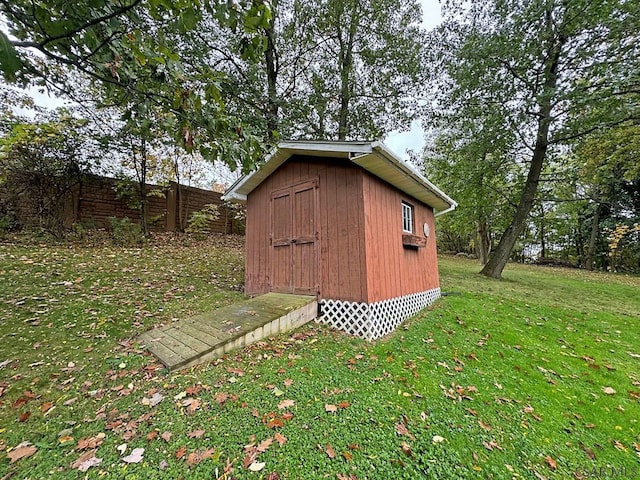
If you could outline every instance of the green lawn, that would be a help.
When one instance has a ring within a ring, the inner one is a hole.
[[[153,324],[164,323],[241,299],[242,239],[221,237],[203,243],[167,239],[140,250],[106,247],[0,245],[0,452],[0,478],[169,478],[237,479],[556,478],[639,478],[640,467],[640,278],[511,265],[500,282],[476,275],[478,268],[471,260],[440,258],[442,290],[451,293],[387,338],[371,344],[315,324],[259,344],[206,366],[169,374],[130,339]]]

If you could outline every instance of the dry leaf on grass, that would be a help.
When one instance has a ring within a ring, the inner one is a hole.
[[[398,423],[396,424],[395,425],[396,433],[401,436],[407,436],[413,440],[415,440],[415,438],[409,431],[407,427],[404,423]]]
[[[131,453],[131,454],[127,456],[122,458],[122,462],[123,461],[127,463],[138,463],[142,461],[145,449],[143,448],[135,448]]]
[[[95,456],[97,449],[93,449],[86,452],[79,457],[76,461],[71,464],[71,468],[76,469],[82,472],[86,472],[90,468],[98,465],[102,463],[102,459]]]
[[[481,420],[478,420],[478,422],[479,426],[485,430],[485,431],[489,431],[493,428]]]
[[[278,432],[276,432],[274,436],[275,441],[277,441],[278,442],[280,446],[282,446],[286,443],[288,439],[283,435]]]
[[[404,454],[405,453],[407,456],[412,457],[413,457],[413,453],[411,447],[408,443],[403,441],[401,445],[401,448]]]
[[[249,465],[248,469],[253,472],[257,472],[262,470],[265,466],[266,464],[263,462],[254,462]]]
[[[326,444],[325,451],[325,452],[330,459],[332,459],[336,457],[336,453],[334,449],[331,444]]]
[[[278,405],[278,409],[282,410],[283,409],[289,408],[295,405],[295,401],[289,399],[281,401]]]
[[[23,458],[26,458],[31,456],[37,452],[37,447],[30,445],[26,445],[24,446],[19,446],[8,453],[7,456],[10,460],[10,463],[13,463]]]
[[[547,464],[551,470],[556,470],[557,468],[557,462],[551,457],[550,456],[546,456],[544,459]]]
[[[78,451],[88,449],[92,449],[96,448],[101,445],[106,436],[102,431],[96,435],[92,437],[81,438],[75,448]]]
[[[330,404],[326,404],[325,407],[325,411],[328,413],[334,413],[336,412],[338,408],[336,405]]]

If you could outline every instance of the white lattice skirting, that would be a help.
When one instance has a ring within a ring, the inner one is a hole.
[[[401,323],[435,301],[440,297],[440,288],[416,293],[381,301],[370,304],[327,299],[320,301],[321,315],[318,320],[350,334],[370,340],[374,340],[390,333]]]

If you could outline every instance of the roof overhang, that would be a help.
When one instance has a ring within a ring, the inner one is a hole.
[[[406,194],[432,207],[440,214],[454,209],[458,204],[428,180],[410,165],[403,161],[392,152],[381,142],[349,142],[307,141],[290,141],[281,143],[268,154],[263,164],[256,170],[242,177],[231,186],[221,199],[239,202],[245,202],[249,194],[292,156],[297,155],[320,157],[342,158],[359,166],[373,175],[387,182]]]

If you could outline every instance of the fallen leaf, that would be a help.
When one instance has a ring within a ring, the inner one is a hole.
[[[325,411],[328,413],[335,413],[338,409],[337,405],[327,404],[325,406]]]
[[[263,462],[254,462],[249,465],[248,469],[253,472],[257,472],[262,470],[265,466],[266,464]]]
[[[98,465],[102,463],[102,459],[95,456],[97,450],[93,449],[86,452],[79,457],[76,461],[71,464],[71,468],[76,469],[82,472],[86,472],[90,468]]]
[[[121,456],[125,453],[127,448],[127,444],[125,443],[122,444],[117,446],[116,449],[120,454]]]
[[[198,409],[200,408],[201,402],[200,400],[191,398],[189,399],[184,401],[187,402],[188,400],[188,404],[186,405],[188,413],[193,413]]]
[[[161,434],[161,438],[167,442],[169,442],[171,438],[172,434],[171,432],[167,431],[166,431]]]
[[[406,425],[405,424],[400,422],[400,423],[395,424],[396,433],[401,436],[407,436],[413,440],[415,440],[415,438],[409,431]]]
[[[437,435],[435,435],[434,437],[433,435],[432,441],[434,444],[441,443],[445,441],[445,438],[441,436]]]
[[[23,412],[19,415],[18,420],[21,424],[22,423],[26,422],[29,418],[31,414],[29,411],[25,411],[27,412]]]
[[[267,423],[267,427],[275,429],[276,428],[280,428],[284,426],[284,422],[283,422],[282,418],[273,418]]]
[[[626,453],[627,449],[620,441],[616,440],[614,442],[614,447],[619,450],[624,451],[625,451]]]
[[[205,460],[209,458],[212,458],[216,451],[216,449],[212,448],[210,449],[204,449],[198,450],[189,454],[186,459],[186,463],[191,466],[196,465]]]
[[[267,479],[265,480],[280,480],[280,477],[278,473],[276,472],[271,472],[267,477]]]
[[[147,440],[150,441],[155,440],[153,439],[157,438],[159,432],[156,430],[149,432],[146,437]]]
[[[20,408],[26,404],[29,400],[27,397],[23,396],[19,397],[12,405],[12,406],[15,410],[16,409]]]
[[[403,441],[401,445],[401,448],[404,454],[405,453],[407,456],[412,457],[413,457],[413,453],[411,447],[408,443]]]
[[[602,390],[604,394],[609,395],[613,395],[617,392],[611,387],[603,387]]]
[[[588,458],[592,460],[595,460],[596,458],[595,452],[591,449],[585,446],[583,449]]]
[[[22,446],[10,451],[7,455],[10,460],[10,463],[13,463],[23,458],[26,458],[31,456],[37,452],[37,447],[30,445]]]
[[[53,403],[51,402],[45,402],[41,404],[40,409],[42,413],[46,415],[48,411],[52,409],[53,407]]]
[[[341,401],[343,402],[338,403],[338,407],[342,409],[345,409],[349,407],[350,406],[350,402],[346,401]]]
[[[58,442],[61,444],[65,444],[74,441],[74,437],[73,437],[70,435],[63,435],[58,438]]]
[[[495,449],[502,450],[502,447],[493,439],[488,442],[483,442],[483,445],[486,449],[491,450]]]
[[[280,446],[282,446],[287,442],[287,438],[283,435],[278,432],[276,432],[274,436],[275,441],[277,441],[278,442]]]
[[[547,455],[544,459],[550,469],[555,471],[557,468],[557,463],[552,457],[548,456]]]
[[[278,405],[278,409],[284,409],[289,408],[295,405],[295,401],[291,400],[282,400]]]
[[[285,379],[283,383],[285,387],[287,387],[291,386],[294,382],[292,379]]]
[[[342,455],[342,456],[345,460],[345,461],[349,462],[353,459],[353,455],[351,453],[347,452],[343,452]]]
[[[268,438],[260,442],[256,448],[256,452],[262,453],[266,451],[272,444],[273,442],[273,438]]]
[[[227,392],[221,391],[222,392],[217,392],[214,396],[214,401],[219,404],[218,405],[222,406],[229,399],[229,395]]]
[[[176,451],[175,455],[176,459],[181,459],[185,456],[186,452],[186,446],[182,446]]]
[[[122,462],[123,461],[127,463],[138,463],[142,461],[145,449],[143,448],[136,448],[132,450],[131,454],[127,456],[122,458]]]
[[[157,405],[164,399],[163,395],[158,392],[157,392],[148,399],[144,399],[142,400],[147,400],[146,404],[147,404],[151,407],[153,407]],[[144,401],[143,404],[145,404]]]
[[[334,449],[331,444],[326,444],[325,451],[325,452],[330,459],[331,459],[335,458],[336,454],[335,450]]]
[[[205,432],[205,430],[199,429],[197,429],[187,434],[188,438],[199,438],[203,436]]]
[[[491,429],[493,428],[481,420],[478,420],[478,423],[480,427],[487,431],[493,430]]]
[[[102,431],[96,435],[92,437],[81,438],[75,448],[78,451],[88,449],[94,449],[101,445],[106,436]]]

